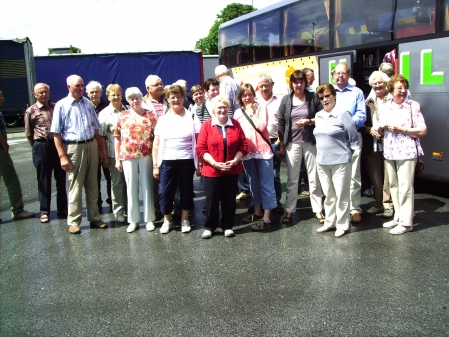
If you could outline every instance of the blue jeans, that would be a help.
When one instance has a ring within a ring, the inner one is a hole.
[[[262,209],[273,209],[277,207],[275,193],[273,189],[274,184],[273,169],[273,159],[249,159],[242,162],[249,177],[252,196],[253,204],[258,205],[262,205]]]
[[[250,189],[249,179],[245,170],[244,172],[239,174],[238,179],[238,188],[240,192],[242,192],[249,193]]]
[[[279,164],[272,164],[274,165],[273,169],[274,183],[274,187],[276,196],[276,200],[277,206],[281,206],[282,208],[282,205],[280,201],[282,196],[282,188],[280,176],[280,171],[281,163],[277,163]],[[273,143],[277,140],[275,138],[274,141],[272,139],[272,147],[273,151],[278,151],[280,147],[280,146]]]

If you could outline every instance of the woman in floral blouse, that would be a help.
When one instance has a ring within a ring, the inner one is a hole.
[[[386,160],[386,168],[390,185],[390,190],[394,208],[394,220],[384,223],[383,227],[388,228],[392,228],[389,234],[402,234],[412,230],[414,205],[413,188],[415,167],[419,156],[424,154],[419,141],[420,138],[426,135],[427,131],[426,125],[418,102],[407,99],[409,84],[408,80],[402,75],[393,75],[386,88],[393,97],[393,100],[386,103],[379,116],[379,133],[384,135],[384,156]]]
[[[147,230],[151,231],[155,229],[153,222],[155,218],[155,213],[153,197],[153,180],[151,175],[153,163],[151,154],[157,117],[156,113],[142,108],[142,92],[136,87],[131,87],[126,90],[125,95],[127,100],[130,105],[130,109],[121,112],[114,132],[115,140],[116,167],[120,172],[124,172],[127,187],[128,209],[128,220],[130,224],[127,229],[128,233],[134,232],[139,226],[140,217],[139,194],[139,179],[141,189],[143,196],[144,218]]]

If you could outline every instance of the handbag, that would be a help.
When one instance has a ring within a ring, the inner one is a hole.
[[[417,153],[417,162],[415,168],[415,175],[418,175],[422,173],[425,168],[425,166],[423,160],[419,157],[418,152],[418,145],[415,137],[414,139]],[[410,104],[411,123],[412,127],[414,126],[413,123],[412,104]]]
[[[257,129],[253,121],[244,110],[243,107],[241,110],[243,114],[247,119],[248,121],[255,130],[264,140],[269,146],[273,155],[273,161],[275,165],[279,165],[282,161],[282,160],[279,154],[279,151],[273,151],[272,145],[270,141]]]

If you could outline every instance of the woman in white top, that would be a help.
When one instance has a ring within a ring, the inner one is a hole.
[[[178,85],[172,85],[165,91],[170,105],[170,110],[159,119],[155,129],[155,137],[153,145],[153,176],[160,181],[158,190],[160,207],[161,212],[164,216],[164,222],[160,230],[162,234],[168,233],[172,226],[172,218],[173,202],[178,184],[180,191],[180,206],[182,210],[181,219],[181,229],[184,234],[190,232],[191,228],[188,218],[190,212],[193,208],[193,175],[197,170],[197,175],[200,175],[201,165],[195,152],[197,138],[201,127],[201,124],[197,116],[184,108],[183,103],[185,95],[184,89]]]

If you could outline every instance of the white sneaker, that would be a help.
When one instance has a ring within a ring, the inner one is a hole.
[[[335,237],[341,237],[345,235],[346,233],[346,231],[341,229],[337,229],[335,232]]]
[[[119,223],[125,222],[125,217],[121,214],[117,214],[116,217],[116,222],[121,222]]]
[[[127,228],[127,232],[130,233],[131,233],[137,230],[139,226],[138,223],[132,222],[131,222]]]
[[[182,233],[189,233],[191,230],[190,222],[187,220],[183,220],[181,223],[181,229]]]
[[[202,238],[205,239],[210,239],[212,236],[212,231],[208,230],[204,230],[203,235],[202,233]]]
[[[402,234],[413,230],[413,227],[411,226],[407,226],[397,225],[397,226],[390,230],[389,233],[394,235],[398,234]]]
[[[155,230],[155,226],[152,221],[150,221],[146,223],[146,229],[147,231],[151,231]]]
[[[235,235],[234,231],[231,229],[226,229],[224,233],[224,236],[227,237],[234,237]]]
[[[172,226],[172,223],[167,221],[164,221],[164,222],[161,228],[160,227],[160,232],[161,234],[165,234],[169,233],[170,230]]]
[[[390,220],[392,221],[389,221],[383,224],[383,228],[392,228],[398,225],[397,221],[396,223],[395,220]]]
[[[319,233],[326,232],[331,229],[333,228],[333,226],[323,225],[323,226],[317,229],[318,234]]]

